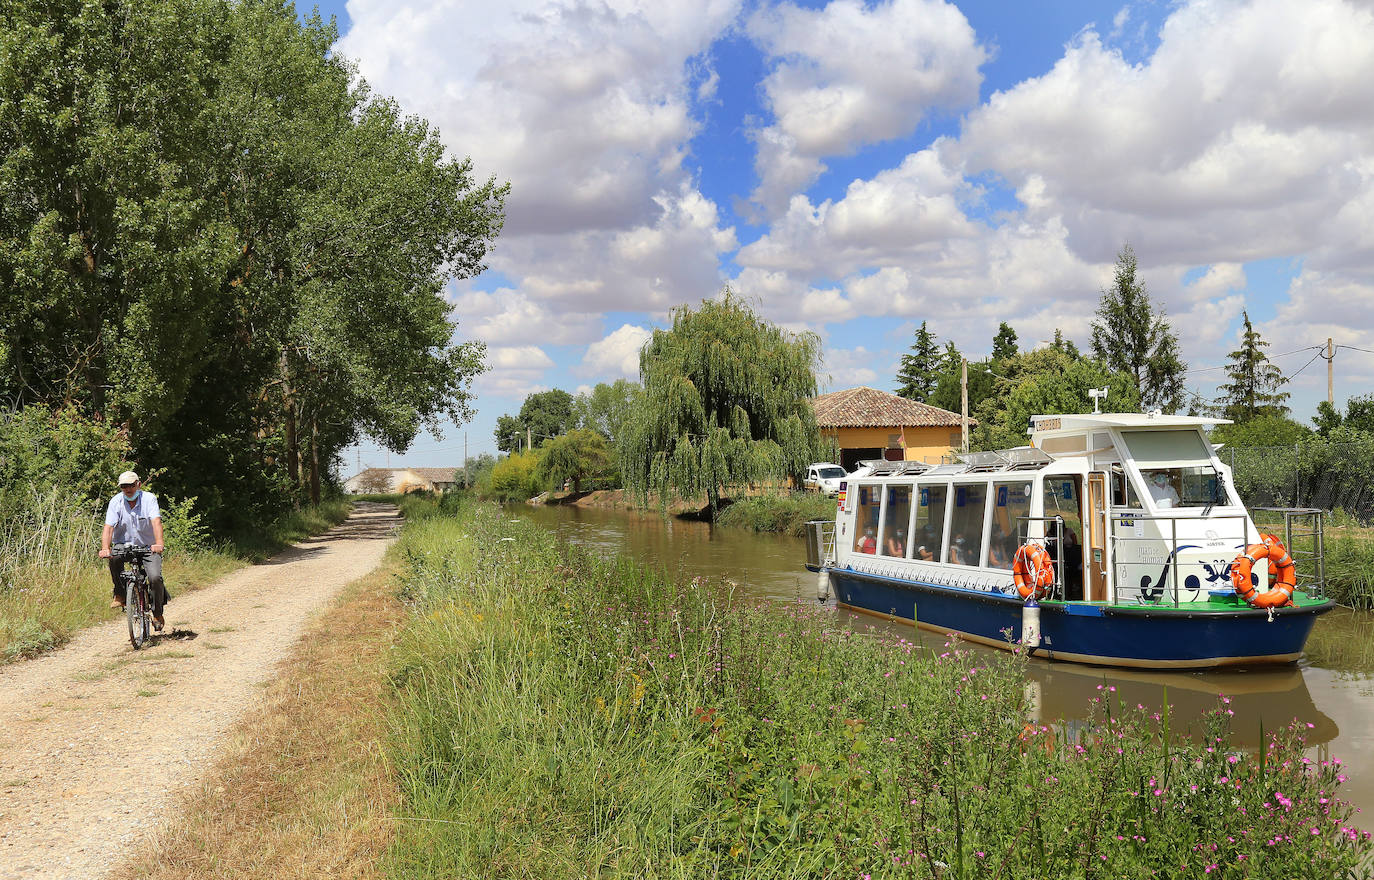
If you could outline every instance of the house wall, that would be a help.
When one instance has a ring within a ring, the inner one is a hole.
[[[905,460],[925,461],[939,464],[941,457],[961,446],[961,433],[959,428],[935,427],[882,427],[878,428],[822,428],[823,436],[835,438],[837,446],[841,449],[874,448],[905,448]]]

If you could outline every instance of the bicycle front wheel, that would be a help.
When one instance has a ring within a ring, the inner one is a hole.
[[[125,608],[130,641],[134,649],[138,649],[149,639],[150,613],[148,608],[146,590],[142,589],[135,583],[129,583],[126,588],[126,604]]]

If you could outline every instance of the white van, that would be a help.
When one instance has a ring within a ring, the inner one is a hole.
[[[815,463],[809,467],[804,483],[804,487],[818,490],[827,495],[833,496],[838,494],[841,482],[848,476],[842,467],[831,463]]]

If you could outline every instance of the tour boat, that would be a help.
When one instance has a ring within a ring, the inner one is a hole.
[[[1145,414],[1096,414],[1037,416],[1031,420],[1031,445],[1003,451],[959,454],[953,463],[872,462],[871,472],[848,479],[840,490],[835,521],[811,523],[808,569],[819,573],[821,599],[833,597],[841,607],[915,623],[923,628],[1002,648],[1022,647],[1036,657],[1098,665],[1169,669],[1291,663],[1299,658],[1316,618],[1335,606],[1323,593],[1321,511],[1302,509],[1274,510],[1284,524],[1282,537],[1260,532],[1234,489],[1229,468],[1220,461],[1202,428],[1225,420]]]

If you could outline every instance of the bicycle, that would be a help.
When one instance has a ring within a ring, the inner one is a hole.
[[[163,627],[152,618],[162,616],[162,596],[150,596],[148,579],[143,562],[152,555],[149,547],[130,544],[116,544],[111,549],[111,556],[118,561],[129,564],[130,568],[121,572],[121,578],[125,587],[125,609],[130,641],[135,651],[148,641],[150,629],[160,632]]]

